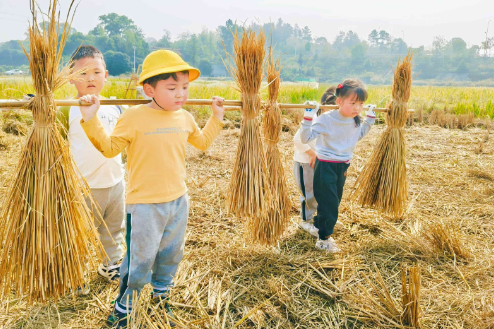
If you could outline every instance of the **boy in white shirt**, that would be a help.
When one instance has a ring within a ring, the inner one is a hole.
[[[123,234],[125,214],[125,190],[124,171],[120,154],[112,158],[106,158],[93,145],[82,128],[80,123],[82,116],[79,106],[59,107],[57,115],[59,120],[65,128],[71,150],[75,163],[91,189],[94,201],[98,204],[101,217],[94,218],[102,245],[107,256],[99,266],[98,273],[110,281],[119,278],[120,261],[124,255],[123,240]],[[73,70],[79,70],[83,68],[88,68],[78,79],[69,81],[77,88],[77,98],[90,94],[95,94],[101,99],[100,93],[108,77],[108,73],[102,53],[96,48],[92,46],[82,46],[72,54]],[[98,112],[99,119],[107,133],[111,134],[122,111],[119,106],[101,106]]]

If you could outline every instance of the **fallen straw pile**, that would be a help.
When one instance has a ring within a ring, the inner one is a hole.
[[[437,220],[433,221],[429,221],[425,226],[423,234],[426,240],[430,243],[434,250],[440,252],[445,256],[457,260],[467,260],[471,257],[471,253],[466,247],[462,240],[459,232],[460,228],[452,222],[446,224],[441,220]]]
[[[0,260],[0,292],[4,297],[13,292],[20,298],[27,294],[29,301],[46,301],[53,297],[56,301],[69,290],[83,285],[87,261],[93,264],[94,254],[100,249],[93,246],[99,246],[91,212],[86,205],[82,191],[89,196],[89,189],[76,173],[67,144],[62,138],[55,121],[54,91],[70,80],[75,78],[75,74],[70,74],[67,68],[59,72],[59,66],[65,42],[70,29],[70,24],[63,25],[61,37],[59,42],[59,15],[56,1],[50,2],[49,21],[42,32],[39,27],[35,9],[36,4],[33,0],[31,4],[33,21],[29,29],[30,52],[24,51],[29,60],[33,83],[37,96],[33,98],[29,106],[34,119],[34,125],[21,152],[16,170],[5,197],[0,220],[1,233],[0,238],[2,249]],[[72,8],[72,2],[67,17],[67,22]]]
[[[400,328],[383,320],[379,322],[358,316],[358,312],[348,300],[349,295],[353,295],[356,284],[361,283],[370,291],[362,275],[375,271],[371,264],[376,263],[388,289],[398,304],[398,316],[401,316],[401,264],[419,264],[422,270],[420,292],[423,329],[456,328],[473,329],[494,328],[494,229],[494,180],[483,178],[483,174],[494,173],[494,154],[475,154],[476,141],[485,136],[486,128],[474,126],[468,130],[450,130],[424,125],[407,130],[410,189],[410,195],[414,195],[414,203],[405,219],[393,221],[348,201],[349,190],[344,191],[341,219],[344,224],[334,232],[345,251],[345,256],[322,253],[314,248],[314,238],[291,223],[276,249],[248,245],[238,233],[245,228],[245,221],[228,212],[225,193],[228,189],[240,128],[223,129],[211,149],[205,153],[188,145],[186,155],[189,166],[186,181],[190,189],[191,205],[184,259],[179,266],[171,296],[172,312],[187,329],[219,329],[232,328],[247,317],[236,329],[259,328],[267,329],[294,328]],[[89,275],[90,294],[83,297],[64,296],[57,304],[31,306],[13,296],[0,300],[0,328],[102,328],[113,306],[111,302],[118,293],[116,284],[107,284],[95,271]],[[440,252],[433,252],[429,243],[423,236],[425,224],[430,221],[458,224],[462,241],[468,242],[468,249],[473,255],[466,261],[456,261]],[[0,149],[0,201],[5,197],[6,185],[20,155],[19,145],[26,137],[8,133],[6,149]],[[372,145],[387,127],[378,124],[356,147],[356,160],[367,159],[372,152]],[[286,169],[292,162],[293,133],[298,127],[298,121],[290,131],[282,131],[278,146]],[[290,198],[293,204],[298,201],[299,193],[291,175],[287,173]],[[358,174],[355,166],[350,166],[347,179],[352,186]],[[158,328],[166,320],[161,312],[161,318],[147,328]],[[152,318],[156,312],[154,306],[142,310]],[[493,137],[483,146],[490,151],[494,149]],[[363,305],[363,295],[354,295],[358,305]],[[293,219],[299,215],[294,208],[291,213]],[[147,289],[140,296],[149,298]]]
[[[237,150],[236,161],[231,178],[229,191],[229,211],[240,217],[249,218],[249,231],[256,236],[256,230],[262,226],[262,221],[271,205],[271,197],[267,175],[266,160],[260,135],[259,118],[261,103],[259,92],[263,75],[263,67],[265,55],[265,36],[262,31],[257,35],[253,30],[244,30],[243,35],[239,35],[237,30],[234,34],[234,56],[230,55],[236,63],[236,67],[230,66],[229,71],[240,89],[242,104],[241,110],[242,118],[241,130]]]
[[[274,61],[271,46],[267,70],[268,92],[269,100],[264,104],[263,125],[263,133],[266,144],[266,154],[268,177],[273,198],[273,207],[269,211],[267,215],[267,219],[258,224],[263,225],[257,228],[254,233],[257,235],[255,240],[265,244],[273,244],[280,238],[285,231],[289,222],[289,214],[291,207],[288,192],[287,182],[280,153],[278,147],[281,131],[281,112],[277,100],[280,83],[280,60]]]
[[[344,297],[345,300],[353,310],[348,313],[350,317],[365,323],[372,323],[381,327],[406,328],[412,327],[417,328],[422,328],[421,320],[422,312],[419,304],[420,298],[420,288],[421,284],[420,273],[420,268],[418,265],[408,268],[402,263],[401,268],[401,303],[395,298],[392,295],[376,264],[374,263],[374,272],[369,271],[369,276],[363,272],[361,274],[364,279],[354,285],[356,286],[351,287],[348,295]]]
[[[373,206],[383,212],[396,217],[401,217],[405,212],[408,199],[408,182],[406,168],[406,148],[404,130],[408,115],[407,103],[410,97],[412,77],[412,56],[410,52],[398,66],[395,72],[392,94],[393,100],[388,106],[389,110],[386,116],[387,127],[362,172],[356,181],[352,198],[362,205]]]

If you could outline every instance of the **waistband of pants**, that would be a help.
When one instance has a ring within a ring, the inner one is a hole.
[[[329,160],[325,160],[323,159],[317,158],[318,161],[330,163],[343,163],[347,164],[350,163],[350,160],[344,161]]]

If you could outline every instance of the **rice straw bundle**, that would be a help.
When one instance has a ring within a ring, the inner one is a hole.
[[[412,327],[421,328],[421,322],[422,312],[419,303],[421,282],[420,268],[418,265],[408,268],[403,263],[401,267],[401,281],[402,285],[401,302],[396,298],[392,294],[375,263],[373,263],[374,271],[370,271],[368,275],[363,272],[361,273],[364,279],[350,288],[350,294],[344,297],[347,303],[353,311],[349,313],[351,317],[363,322],[371,322],[379,327],[408,328]]]
[[[268,212],[266,220],[259,223],[262,226],[250,231],[256,234],[255,240],[265,244],[272,244],[278,240],[280,236],[284,233],[288,223],[289,212],[291,207],[286,184],[286,179],[280,153],[277,145],[279,141],[281,130],[281,111],[277,101],[278,94],[280,83],[280,60],[274,61],[273,56],[273,50],[271,46],[267,68],[268,93],[269,99],[264,105],[263,123],[263,133],[266,144],[266,156],[268,175],[273,202],[272,208]]]
[[[375,271],[369,271],[369,276],[362,271],[363,280],[357,283],[349,289],[351,293],[346,296],[346,302],[350,307],[356,311],[349,314],[352,318],[365,322],[372,322],[382,327],[389,327],[398,328],[402,327],[400,317],[402,313],[399,302],[393,297],[384,280],[375,262],[373,265]]]
[[[265,53],[265,37],[262,31],[257,35],[253,30],[245,30],[241,37],[237,30],[233,33],[234,39],[234,56],[230,55],[236,63],[236,67],[230,66],[229,71],[240,89],[242,105],[241,109],[242,119],[241,130],[237,150],[237,155],[229,187],[229,211],[240,217],[251,218],[251,230],[258,226],[255,222],[263,219],[271,205],[271,196],[269,188],[269,181],[267,177],[266,160],[260,135],[259,118],[261,103],[259,92],[262,82]]]
[[[441,220],[434,220],[425,225],[424,234],[425,239],[432,245],[433,249],[441,252],[445,256],[450,257],[456,260],[467,260],[472,256],[470,252],[466,247],[461,238],[460,229],[455,223],[445,223]]]
[[[403,324],[417,328],[422,328],[421,321],[422,312],[419,304],[420,298],[421,277],[420,268],[417,264],[408,269],[403,263],[401,269],[402,293],[402,306],[403,310],[401,318]]]
[[[59,13],[57,13],[57,1],[50,2],[49,20],[42,32],[38,26],[35,9],[36,3],[32,0],[31,4],[33,21],[29,28],[30,52],[24,51],[29,60],[33,83],[36,93],[29,106],[34,118],[34,125],[21,152],[16,173],[11,182],[5,198],[0,219],[2,253],[0,257],[0,293],[5,296],[12,292],[21,297],[26,293],[30,302],[37,301],[43,302],[52,298],[59,299],[69,288],[74,289],[84,285],[84,273],[87,267],[86,261],[90,261],[100,249],[91,211],[86,205],[82,191],[88,196],[90,192],[85,182],[80,179],[77,173],[66,142],[62,138],[55,120],[56,112],[53,93],[65,83],[74,78],[78,72],[69,74],[69,68],[59,71],[59,66],[64,46],[70,27],[68,23],[63,27],[59,42]],[[73,5],[72,0],[67,17],[67,22]]]
[[[408,115],[408,107],[407,103],[410,97],[412,77],[412,56],[410,52],[398,66],[395,72],[392,94],[393,100],[388,106],[388,111],[386,117],[386,122],[388,126],[384,132],[366,165],[356,182],[352,198],[362,205],[373,206],[383,212],[396,217],[402,216],[406,209],[408,198],[408,185],[406,167],[406,144],[403,127],[406,123]]]

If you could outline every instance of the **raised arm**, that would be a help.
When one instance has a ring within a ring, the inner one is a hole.
[[[81,125],[89,139],[96,149],[98,149],[106,158],[113,158],[126,148],[130,144],[129,128],[126,124],[125,115],[122,115],[119,119],[111,135],[108,134],[102,125],[101,122],[96,114],[99,107],[99,101],[97,97],[93,95],[88,95],[81,99],[84,101],[94,103],[90,106],[82,106],[80,107],[83,118],[81,121]]]
[[[326,126],[326,121],[324,116],[321,116],[312,121],[304,119],[301,124],[301,141],[306,144],[315,139],[321,134],[325,133],[328,129]]]
[[[193,121],[193,125],[194,129],[189,136],[188,141],[191,145],[200,150],[204,151],[209,148],[212,143],[221,130],[224,125],[221,121],[222,121],[224,113],[224,109],[222,104],[224,99],[220,97],[214,96],[212,105],[213,115],[211,116],[203,130],[200,129],[195,121],[189,113],[189,119]]]
[[[376,117],[375,112],[372,110],[377,106],[373,105],[369,105],[369,109],[366,112],[366,118],[363,120],[359,138],[359,140],[363,138],[366,134],[367,135],[375,121]]]

